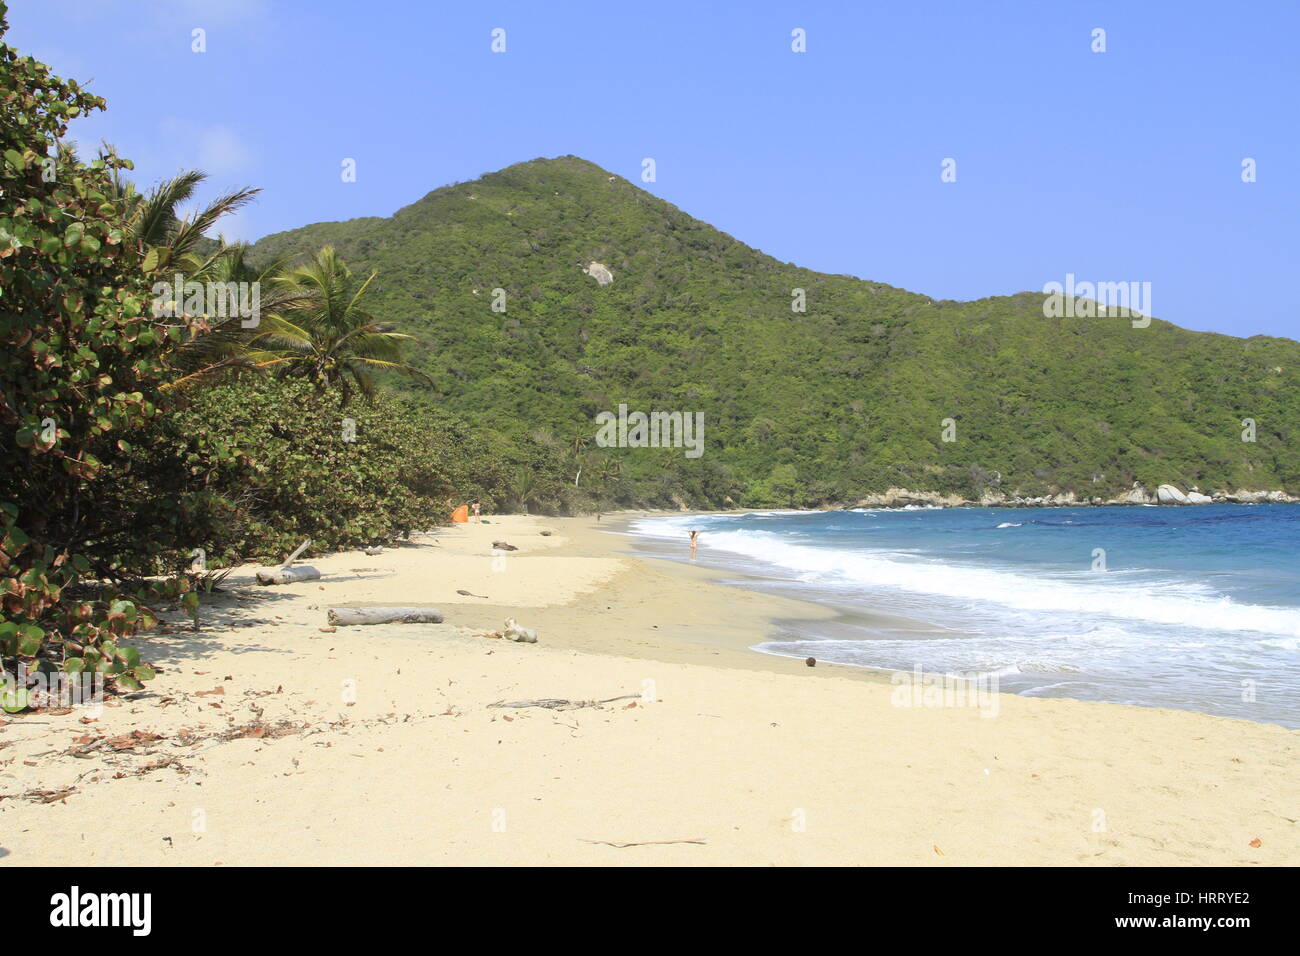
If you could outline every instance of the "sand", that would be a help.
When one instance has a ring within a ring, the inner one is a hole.
[[[899,706],[898,689],[878,673],[761,655],[748,649],[766,638],[776,617],[827,617],[820,608],[723,585],[717,574],[689,565],[631,557],[612,520],[495,517],[483,525],[459,525],[373,556],[350,552],[309,559],[325,578],[283,587],[258,588],[248,567],[229,579],[230,594],[204,608],[198,633],[183,623],[134,642],[162,671],[144,692],[87,712],[8,715],[0,729],[0,865],[525,864],[1279,865],[1297,863],[1298,733],[1284,728],[1179,711],[999,695],[982,706]],[[324,629],[328,606],[349,603],[423,604],[442,608],[446,623]],[[540,632],[538,645],[484,637],[509,616]],[[494,703],[541,699],[610,700],[574,709],[490,707]],[[508,539],[519,551],[493,559],[493,539]]]

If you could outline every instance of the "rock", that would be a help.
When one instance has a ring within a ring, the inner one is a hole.
[[[550,530],[543,530],[539,532],[543,536],[551,536],[553,532]]]
[[[1167,484],[1162,484],[1157,487],[1156,495],[1158,503],[1164,505],[1168,504],[1183,505],[1190,503],[1186,495],[1175,486]]]
[[[385,549],[381,546],[376,545],[365,548],[364,554],[372,556],[382,554]]]
[[[604,264],[597,262],[591,262],[583,271],[597,281],[599,285],[604,286],[612,283],[614,277],[611,271]]]
[[[805,664],[809,667],[816,667],[816,658],[811,656],[806,659]]]
[[[493,549],[505,551],[515,551],[519,549],[503,540],[493,541],[492,545]]]
[[[504,629],[502,633],[505,638],[513,641],[527,643],[535,643],[538,641],[536,630],[519,625],[515,619],[511,618],[506,620]]]
[[[1190,504],[1208,504],[1213,503],[1214,499],[1212,497],[1196,491],[1191,491],[1186,495]]]

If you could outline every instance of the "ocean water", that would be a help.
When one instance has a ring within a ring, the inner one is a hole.
[[[814,601],[842,612],[835,622],[781,622],[776,638],[755,646],[758,651],[883,669],[997,677],[999,690],[1030,696],[1062,697],[1194,710],[1300,728],[1300,505],[1209,505],[1185,507],[855,510],[657,517],[636,520],[630,528],[648,554],[685,558],[688,528],[702,529],[698,563],[738,572],[736,583]]]

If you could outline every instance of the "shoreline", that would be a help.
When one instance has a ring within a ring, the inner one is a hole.
[[[229,593],[203,610],[197,634],[175,613],[167,630],[132,641],[161,671],[145,691],[107,702],[101,712],[5,716],[0,727],[0,864],[363,865],[442,864],[648,865],[1260,865],[1294,864],[1300,731],[1185,711],[997,694],[995,714],[970,706],[901,706],[887,673],[750,651],[784,618],[834,617],[825,607],[719,583],[728,575],[689,564],[630,556],[610,514],[606,519],[488,516],[488,525],[454,525],[374,556],[348,551],[311,560],[324,578],[280,587],[252,587],[250,567],[231,575]],[[444,611],[445,624],[326,628],[327,607],[343,604],[424,604]],[[539,632],[538,645],[488,637],[508,616]],[[558,709],[498,705],[556,699],[578,704]],[[496,561],[490,543],[498,538],[519,548]],[[114,839],[99,839],[107,820]]]

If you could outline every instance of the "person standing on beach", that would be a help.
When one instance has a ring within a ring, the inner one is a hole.
[[[481,523],[481,504],[477,501],[473,503],[473,514],[475,523]]]
[[[693,561],[696,558],[698,546],[698,540],[699,530],[693,530],[695,529],[689,531],[690,537],[690,557]]]

